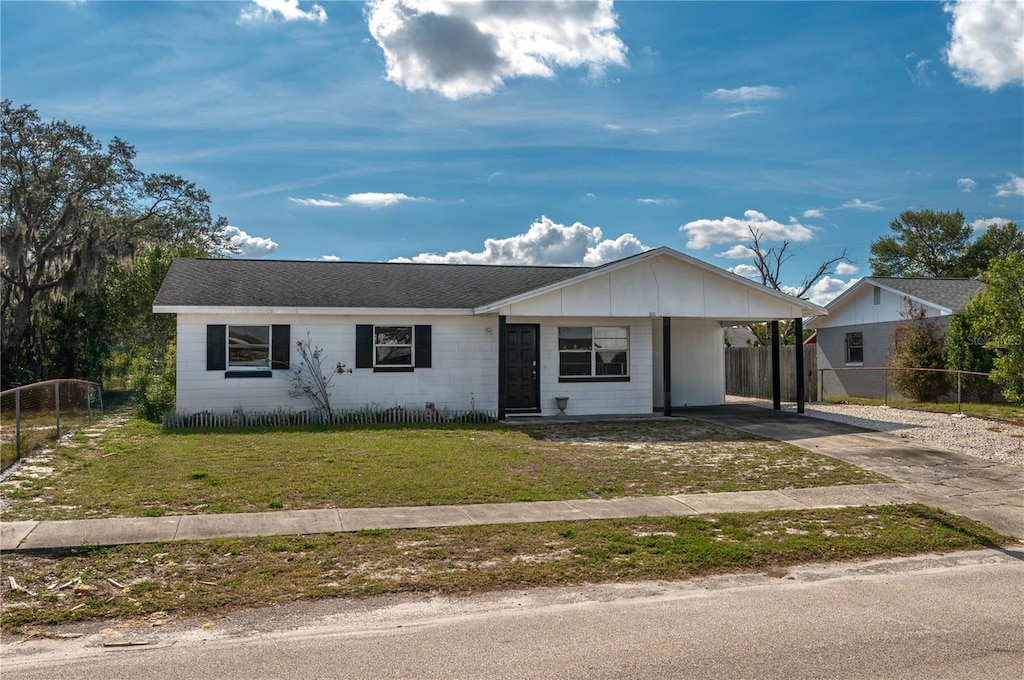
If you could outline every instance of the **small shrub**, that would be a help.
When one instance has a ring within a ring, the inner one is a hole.
[[[283,508],[283,503],[279,500],[274,499],[269,502],[269,508],[274,509],[279,509]]]

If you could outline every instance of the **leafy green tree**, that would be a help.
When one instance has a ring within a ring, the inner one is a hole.
[[[973,327],[984,336],[985,347],[995,352],[991,374],[993,379],[1002,389],[1004,397],[1013,402],[1024,402],[1024,256],[1015,253],[1004,259],[991,260],[988,270],[980,276],[987,287],[969,303],[966,312],[973,320]]]
[[[979,341],[980,336],[971,317],[964,310],[951,315],[943,342],[943,354],[946,368],[950,370],[978,373],[988,373],[992,370],[995,353]],[[979,376],[964,375],[961,381],[964,396],[969,401],[990,401],[991,393],[987,379]]]
[[[985,270],[992,259],[1006,257],[1013,253],[1024,254],[1024,234],[1014,222],[992,226],[973,241],[974,231],[959,210],[954,212],[919,211],[907,210],[889,224],[893,234],[872,242],[870,263],[873,275],[904,277],[975,277]]]
[[[919,402],[935,401],[949,389],[946,374],[939,371],[910,369],[944,369],[943,345],[938,324],[926,318],[923,308],[907,299],[903,317],[895,328],[891,365],[894,370],[890,371],[889,379],[893,386],[901,393]]]
[[[973,234],[971,226],[966,224],[962,212],[937,212],[929,210],[914,211],[906,210],[890,223],[892,235],[879,238],[870,245],[870,265],[874,276],[915,277],[941,277],[962,276],[960,261]]]
[[[82,127],[63,121],[43,122],[35,110],[26,105],[15,108],[10,100],[3,100],[0,139],[0,248],[2,255],[2,344],[0,358],[0,380],[5,386],[43,377],[72,377],[72,361],[51,361],[51,349],[75,334],[69,329],[55,327],[77,322],[90,313],[85,302],[73,300],[77,294],[95,290],[113,264],[130,262],[144,245],[157,243],[171,248],[187,246],[206,252],[222,248],[224,220],[211,218],[208,194],[191,182],[170,174],[147,174],[133,167],[134,148],[116,137],[105,146]]]
[[[1014,254],[1024,256],[1024,233],[1015,222],[1009,222],[1005,224],[991,226],[969,246],[961,259],[958,276],[971,277],[978,275],[987,269],[991,261],[995,259],[1005,259]]]

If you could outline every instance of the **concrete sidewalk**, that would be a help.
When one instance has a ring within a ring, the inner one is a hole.
[[[814,488],[630,498],[436,506],[279,511],[254,513],[48,521],[20,521],[3,523],[0,527],[0,551],[24,551],[244,536],[297,535],[356,531],[364,529],[393,529],[619,518],[646,516],[676,516],[786,509],[800,509],[921,502],[935,506],[937,498],[911,485],[897,484],[870,484]]]
[[[921,446],[895,436],[812,417],[777,412],[754,405],[735,405],[684,409],[678,415],[701,419],[800,446],[889,476],[895,483],[726,493],[519,503],[281,511],[255,513],[53,521],[19,521],[0,524],[0,551],[39,550],[241,536],[262,536],[349,532],[372,528],[391,529],[701,514],[893,504],[922,503],[980,521],[1003,534],[1024,539],[1024,468],[997,464],[964,455]]]

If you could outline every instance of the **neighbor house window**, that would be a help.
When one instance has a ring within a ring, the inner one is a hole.
[[[412,326],[374,326],[374,365],[386,367],[413,367],[413,340],[414,334]]]
[[[228,326],[227,334],[228,344],[228,368],[270,368],[271,326]]]
[[[861,332],[856,333],[849,333],[845,335],[846,361],[847,364],[863,364],[863,336]]]
[[[628,377],[628,348],[629,342],[628,327],[560,327],[558,332],[559,364],[559,378],[572,378],[619,379]]]

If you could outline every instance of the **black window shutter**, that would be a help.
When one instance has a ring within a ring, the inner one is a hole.
[[[414,335],[414,364],[416,368],[431,368],[431,325],[416,325]]]
[[[207,370],[226,370],[226,325],[207,325]]]
[[[373,326],[366,324],[360,324],[356,326],[356,347],[355,368],[373,368]]]
[[[271,369],[290,369],[290,325],[272,325],[271,340]]]

